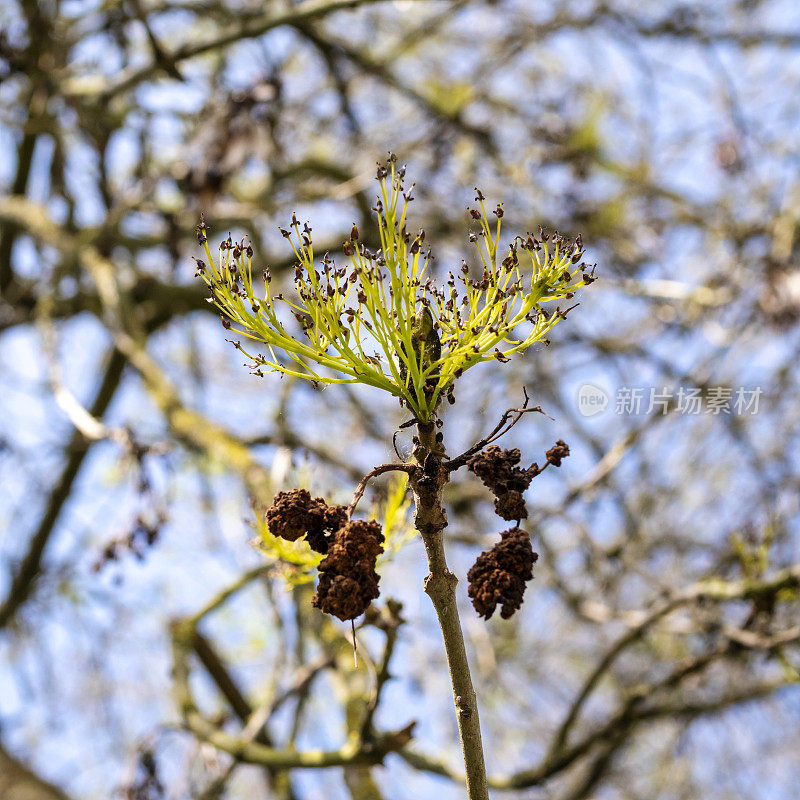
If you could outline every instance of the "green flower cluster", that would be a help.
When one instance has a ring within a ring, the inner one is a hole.
[[[569,242],[559,235],[516,237],[498,264],[498,250],[503,211],[499,204],[493,212],[497,221],[491,226],[482,194],[477,191],[477,207],[468,211],[480,228],[469,235],[478,250],[483,275],[474,280],[466,263],[441,286],[430,277],[432,257],[421,228],[416,236],[407,231],[407,214],[414,187],[404,188],[405,167],[398,167],[393,154],[386,165],[378,165],[379,197],[375,207],[381,246],[372,252],[362,241],[355,225],[342,249],[350,264],[338,267],[326,252],[316,267],[310,227],[293,216],[290,230],[281,230],[297,257],[292,297],[272,293],[270,270],[263,271],[264,293],[256,293],[253,280],[253,249],[247,242],[222,241],[218,264],[211,254],[203,222],[197,230],[209,263],[196,260],[227,328],[266,346],[267,354],[250,353],[239,341],[233,343],[248,357],[257,375],[264,368],[321,383],[362,383],[383,389],[406,403],[420,422],[430,422],[443,396],[451,400],[454,382],[468,369],[491,358],[504,361],[541,340],[570,309],[548,309],[545,304],[572,299],[576,290],[595,279],[585,269],[581,240]],[[292,315],[302,328],[302,334],[289,329]]]

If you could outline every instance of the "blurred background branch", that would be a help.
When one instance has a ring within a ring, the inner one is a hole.
[[[249,373],[225,339],[195,271],[196,227],[203,213],[213,246],[229,234],[251,238],[257,263],[282,287],[295,262],[277,230],[296,212],[313,223],[316,246],[337,260],[354,222],[368,248],[380,244],[372,210],[374,165],[391,148],[419,180],[408,230],[425,226],[440,279],[468,258],[473,186],[504,207],[508,240],[543,226],[582,237],[601,278],[549,346],[498,369],[483,365],[443,415],[449,450],[466,451],[526,390],[551,418],[530,414],[513,431],[527,464],[562,436],[573,454],[557,475],[550,469],[530,488],[528,529],[541,558],[521,612],[510,621],[479,622],[459,586],[493,786],[511,796],[528,797],[533,787],[553,798],[794,798],[797,786],[799,539],[800,164],[800,12],[790,0],[634,6],[623,2],[529,4],[506,0],[332,0],[211,2],[142,0],[96,4],[11,0],[0,11],[0,302],[0,795],[49,798],[248,798],[268,792],[282,800],[463,797],[452,713],[432,615],[419,589],[426,570],[421,544],[412,540],[381,567],[382,603],[358,629],[358,667],[353,667],[350,633],[308,607],[310,588],[251,548],[253,515],[280,489],[301,486],[343,505],[373,466],[394,460],[392,435],[405,418],[397,406],[357,387],[315,387]],[[461,576],[499,530],[488,492],[460,473],[446,491],[448,561]],[[391,493],[382,477],[370,483],[358,507],[366,515]],[[398,452],[410,456],[411,439],[398,431]],[[294,770],[301,761],[345,767]]]

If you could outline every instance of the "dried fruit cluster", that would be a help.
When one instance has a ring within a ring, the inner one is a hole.
[[[533,551],[528,534],[518,526],[501,533],[501,540],[489,550],[480,554],[468,573],[469,586],[468,593],[478,614],[486,619],[491,617],[499,604],[501,607],[501,617],[507,619],[521,606],[527,581],[533,577],[532,568],[539,556]]]
[[[532,550],[529,535],[519,527],[519,521],[529,517],[523,494],[534,478],[550,465],[560,467],[563,459],[569,456],[569,448],[563,440],[557,440],[556,444],[545,453],[546,463],[541,469],[536,462],[526,469],[518,466],[522,456],[518,448],[505,450],[496,445],[491,445],[468,460],[467,466],[495,495],[495,511],[504,520],[517,522],[517,526],[502,533],[500,542],[488,551],[480,554],[468,574],[469,584],[469,595],[477,612],[488,620],[498,605],[502,606],[501,617],[508,618],[521,606],[526,584],[532,577],[532,567],[539,556]]]
[[[379,577],[375,569],[377,557],[383,550],[384,537],[379,523],[372,521],[349,521],[346,506],[328,506],[322,497],[313,498],[305,488],[278,492],[266,514],[267,523],[272,534],[293,542],[304,535],[312,548],[326,556],[318,566],[320,576],[317,593],[312,600],[312,605],[343,620],[348,620],[360,616],[379,595]]]
[[[499,517],[507,521],[519,521],[528,517],[527,508],[522,494],[529,486],[532,480],[544,470],[536,462],[526,469],[517,466],[522,458],[518,448],[505,450],[496,445],[492,445],[472,457],[467,463],[468,468],[496,495],[495,510]],[[569,455],[569,448],[563,440],[557,440],[556,444],[545,453],[547,464],[560,467],[563,459]]]
[[[272,506],[266,511],[266,518],[271,533],[289,541],[295,541],[304,535],[312,548],[322,554],[327,554],[332,536],[347,520],[347,510],[345,506],[328,506],[322,497],[312,498],[309,492],[303,488],[287,491],[281,491],[275,497]]]
[[[570,453],[568,445],[562,440],[557,440],[555,445],[551,449],[547,450],[545,454],[548,464],[551,464],[556,467],[560,467],[563,459],[569,456]]]
[[[356,618],[365,612],[371,601],[379,596],[379,577],[375,570],[376,559],[383,550],[384,539],[379,522],[358,520],[348,522],[336,532],[328,554],[318,567],[320,575],[317,593],[311,602],[313,606],[344,621]]]
[[[496,445],[492,445],[471,458],[468,463],[469,470],[476,474],[491,491],[496,495],[495,506],[496,513],[502,518],[509,521],[527,519],[528,513],[522,493],[527,489],[533,479],[540,471],[537,463],[526,469],[518,467],[521,457],[519,449],[504,450]]]
[[[345,506],[329,506],[322,497],[313,498],[305,488],[278,492],[265,515],[272,535],[294,542],[304,535],[312,548],[325,556],[318,568],[320,576],[317,592],[312,601],[313,606],[344,621],[359,617],[379,595],[379,577],[375,569],[377,558],[383,550],[384,537],[379,523],[372,521],[350,521]],[[521,606],[526,584],[532,577],[532,568],[539,555],[533,552],[528,534],[519,527],[519,521],[528,517],[523,494],[534,478],[550,465],[559,467],[570,451],[565,442],[559,440],[545,453],[547,464],[541,468],[535,463],[527,468],[518,467],[521,457],[519,449],[504,450],[494,444],[469,459],[467,466],[496,495],[495,510],[504,520],[517,521],[517,526],[501,533],[501,541],[489,550],[480,554],[468,573],[469,595],[478,614],[488,620],[500,604],[502,618],[508,618]]]

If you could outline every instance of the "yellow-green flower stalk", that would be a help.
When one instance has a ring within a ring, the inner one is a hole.
[[[355,224],[342,249],[349,263],[339,267],[326,253],[316,266],[309,224],[302,225],[293,214],[290,230],[281,230],[296,255],[293,296],[272,293],[270,271],[263,271],[263,290],[256,291],[253,278],[253,249],[245,242],[222,241],[218,263],[212,255],[202,222],[197,232],[209,263],[198,260],[199,271],[209,287],[226,327],[267,347],[265,354],[252,353],[239,342],[233,342],[247,357],[258,375],[264,368],[321,383],[362,383],[385,390],[407,404],[419,422],[431,422],[443,395],[452,400],[453,383],[468,369],[491,358],[504,361],[541,340],[570,309],[549,308],[554,302],[571,299],[579,288],[595,279],[585,272],[581,240],[569,242],[558,235],[516,237],[499,263],[498,252],[503,210],[499,204],[493,212],[497,219],[492,226],[480,190],[476,195],[477,207],[468,211],[480,228],[469,235],[480,257],[481,277],[473,280],[466,262],[440,286],[431,277],[431,254],[421,228],[416,236],[407,231],[407,214],[414,187],[404,190],[405,167],[398,167],[393,154],[377,171],[380,194],[375,207],[381,246],[373,252],[364,245]]]

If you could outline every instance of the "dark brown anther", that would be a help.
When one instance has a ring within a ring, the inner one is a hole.
[[[494,355],[497,360],[502,363],[507,363],[511,360],[503,354],[500,350],[496,348],[494,352]]]
[[[198,243],[202,245],[207,242],[207,237],[206,232],[208,228],[205,222],[203,214],[201,214],[199,223],[196,227],[196,232]]]

